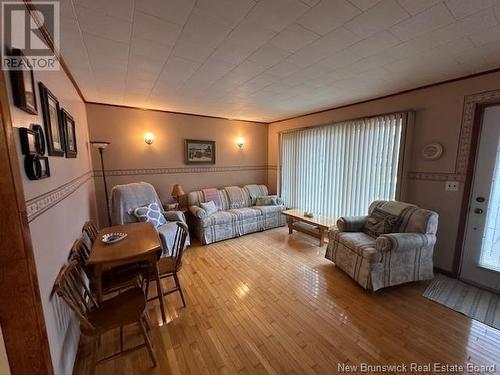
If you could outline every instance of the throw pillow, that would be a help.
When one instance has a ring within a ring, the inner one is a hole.
[[[207,215],[210,215],[216,212],[217,212],[217,208],[214,202],[215,201],[208,201],[210,202],[200,203],[201,208],[205,210]]]
[[[376,238],[382,234],[392,233],[395,231],[400,220],[399,216],[388,213],[376,207],[371,214],[367,218],[363,231],[367,234],[371,236]]]
[[[281,199],[278,196],[274,195],[267,195],[269,196],[265,196],[257,197],[255,201],[255,205],[258,206],[278,205],[281,205],[282,203]]]
[[[138,207],[134,209],[133,213],[136,218],[141,222],[149,222],[153,224],[157,228],[162,225],[167,223],[167,222],[160,208],[157,203],[151,203],[146,206]]]

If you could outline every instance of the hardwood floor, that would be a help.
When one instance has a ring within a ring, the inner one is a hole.
[[[146,349],[99,365],[96,374],[267,374],[330,374],[339,372],[338,364],[406,364],[409,373],[411,363],[426,365],[430,363],[494,365],[500,370],[500,331],[466,317],[421,296],[427,283],[416,283],[382,290],[376,293],[366,292],[324,257],[325,246],[317,248],[316,240],[301,234],[288,235],[285,227],[204,246],[194,244],[187,252],[179,275],[188,306],[184,309],[177,293],[168,296],[166,300],[168,321],[166,325],[154,327],[151,334],[159,366],[153,370]],[[102,338],[101,355],[106,356],[119,348],[118,330]],[[86,374],[89,348],[84,339],[74,373]],[[131,326],[125,329],[126,347],[136,345],[141,339],[139,328]],[[158,305],[150,304],[150,316],[158,325],[161,321]]]

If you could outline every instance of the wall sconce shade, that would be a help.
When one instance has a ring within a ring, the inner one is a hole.
[[[237,139],[237,143],[236,141],[238,147],[241,148],[244,146],[245,142],[244,138],[241,137]]]
[[[110,143],[111,142],[103,141],[90,141],[90,143],[94,148],[99,149],[105,149]]]
[[[153,143],[154,139],[154,134],[151,132],[146,132],[144,137],[145,143],[149,145]]]

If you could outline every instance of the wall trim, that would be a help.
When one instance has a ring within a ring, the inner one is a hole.
[[[58,187],[26,201],[28,222],[31,222],[39,216],[65,199],[77,190],[94,177],[92,171],[87,171],[82,175]]]
[[[105,172],[106,176],[120,176],[143,175],[173,174],[200,173],[232,172],[264,170],[265,171],[276,168],[276,166],[264,165],[255,165],[253,166],[223,166],[215,167],[217,166],[209,167],[183,167],[171,168],[167,167],[163,168],[150,168],[128,169],[120,169],[106,170]],[[94,177],[103,177],[103,170],[94,170]]]
[[[439,181],[465,181],[465,176],[460,174],[453,173],[439,172],[408,172],[408,178],[412,180],[418,180]]]

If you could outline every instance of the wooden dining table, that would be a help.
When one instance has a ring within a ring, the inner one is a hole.
[[[149,263],[154,271],[159,299],[161,313],[164,324],[166,321],[165,308],[164,306],[162,288],[158,268],[158,260],[161,254],[162,248],[158,233],[154,226],[150,223],[133,223],[130,224],[114,226],[105,228],[99,231],[97,238],[92,247],[88,263],[92,267],[95,279],[96,287],[97,300],[102,302],[102,276],[104,272],[116,267],[135,263],[144,262]],[[102,236],[106,234],[119,232],[128,234],[124,239],[114,243],[106,243],[101,240]]]

